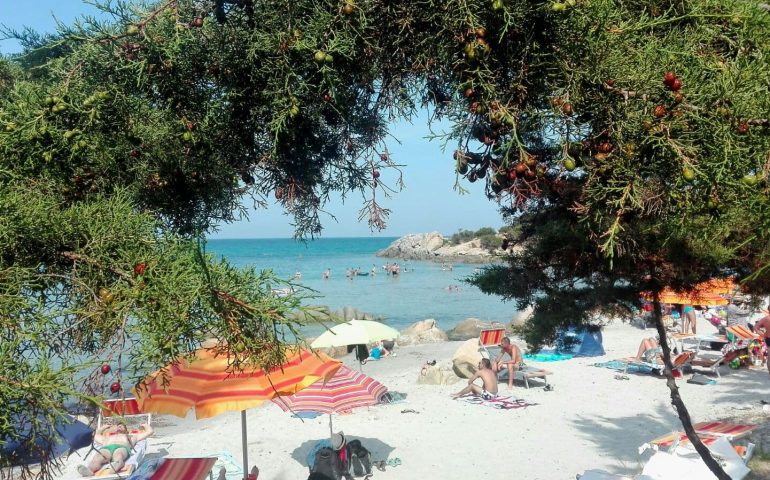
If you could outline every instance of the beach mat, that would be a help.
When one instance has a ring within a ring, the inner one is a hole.
[[[603,368],[607,368],[623,372],[622,371],[626,370],[626,362],[615,360],[604,362],[594,363],[593,366]],[[652,368],[637,364],[628,364],[627,371],[629,373],[650,373],[654,370]]]
[[[536,404],[529,403],[522,399],[517,399],[511,396],[499,396],[490,400],[485,400],[478,396],[469,396],[460,398],[467,403],[478,405],[483,405],[494,408],[503,410],[525,408]]]

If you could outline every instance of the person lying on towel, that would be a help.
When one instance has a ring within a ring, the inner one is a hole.
[[[103,465],[109,464],[114,473],[119,473],[130,456],[133,448],[138,442],[154,434],[151,426],[147,424],[142,424],[137,432],[129,432],[125,424],[115,424],[113,425],[105,425],[95,431],[94,443],[102,445],[93,456],[88,465],[79,465],[77,469],[79,474],[85,477],[93,476],[102,469]]]
[[[497,376],[493,369],[490,360],[486,358],[482,358],[478,365],[478,369],[475,375],[469,379],[467,386],[459,392],[453,395],[452,398],[456,399],[465,395],[472,394],[479,396],[485,400],[490,400],[498,396],[498,385]],[[478,386],[473,382],[480,377],[484,386]]]

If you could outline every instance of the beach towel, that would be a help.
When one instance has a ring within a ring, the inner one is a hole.
[[[607,368],[619,371],[626,371],[629,373],[650,373],[654,370],[650,367],[642,364],[628,363],[627,370],[626,369],[627,362],[616,360],[611,360],[611,361],[595,363],[592,365],[596,367]]]
[[[468,396],[461,399],[468,403],[479,405],[483,405],[498,409],[513,409],[524,408],[535,405],[527,402],[522,399],[517,399],[511,396],[499,396],[489,400],[485,400],[479,396]]]

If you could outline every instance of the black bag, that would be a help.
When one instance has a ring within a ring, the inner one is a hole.
[[[317,451],[315,457],[311,471],[311,473],[319,474],[324,476],[331,480],[335,479],[335,469],[333,465],[335,458],[335,453],[330,447],[324,447]]]
[[[370,452],[362,446],[360,440],[353,440],[348,443],[351,453],[351,461],[354,477],[361,477],[372,473],[371,458]]]
[[[368,359],[369,357],[369,352],[367,346],[364,344],[360,344],[356,345],[356,359],[360,361],[364,361]]]

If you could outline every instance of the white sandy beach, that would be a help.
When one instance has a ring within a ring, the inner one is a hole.
[[[450,399],[450,394],[460,389],[465,383],[442,386],[416,384],[423,363],[432,360],[447,364],[461,341],[398,348],[397,356],[366,364],[363,371],[394,391],[407,394],[406,402],[355,410],[352,414],[334,416],[335,430],[343,430],[349,438],[359,438],[375,460],[399,458],[402,465],[374,471],[373,479],[421,479],[522,478],[530,480],[567,480],[589,468],[600,468],[615,473],[632,474],[641,472],[638,446],[653,438],[681,428],[663,378],[647,375],[629,374],[630,380],[616,380],[614,370],[595,367],[591,364],[636,354],[640,339],[656,334],[652,329],[643,330],[626,324],[613,324],[604,329],[605,356],[539,364],[553,372],[550,381],[555,390],[546,392],[536,380],[528,390],[518,381],[511,392],[501,384],[501,395],[513,395],[535,405],[520,409],[500,410]],[[247,412],[249,431],[248,443],[250,463],[260,467],[260,480],[302,480],[308,476],[304,458],[315,441],[329,436],[328,416],[301,421],[270,402]],[[681,394],[694,422],[727,419],[767,421],[770,417],[762,412],[760,399],[770,400],[770,377],[764,367],[737,370],[721,367],[722,377],[716,385],[694,385],[678,379]],[[241,456],[240,414],[235,412],[200,421],[164,416],[155,417],[156,434],[149,440],[148,455],[190,456],[228,452],[240,463]],[[67,478],[72,478],[77,457],[68,461]],[[710,332],[714,328],[702,321],[699,332]],[[359,368],[351,354],[344,359],[346,364]],[[754,438],[769,438],[767,425]],[[401,413],[408,408],[419,413]],[[768,451],[770,444],[758,445]]]

